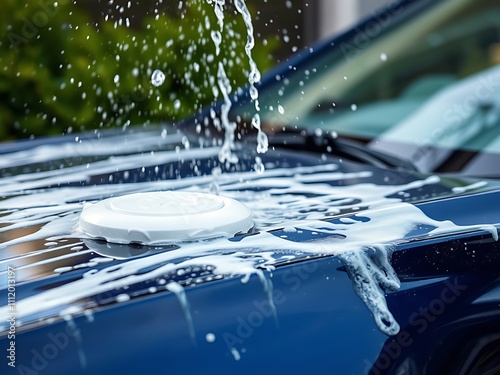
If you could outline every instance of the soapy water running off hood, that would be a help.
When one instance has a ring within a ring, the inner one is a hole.
[[[67,153],[75,155],[99,155],[99,161],[52,170],[21,174],[0,178],[0,194],[1,236],[29,226],[39,228],[29,234],[18,235],[0,244],[2,250],[30,241],[48,240],[47,248],[22,255],[27,259],[35,254],[60,250],[67,239],[87,239],[76,225],[84,205],[109,197],[139,192],[175,190],[189,192],[214,193],[238,200],[251,208],[257,233],[234,240],[221,238],[197,242],[180,243],[149,255],[98,269],[91,269],[98,263],[104,266],[104,257],[86,266],[90,269],[82,278],[17,301],[18,323],[33,323],[42,312],[53,311],[68,319],[73,314],[83,313],[86,297],[156,279],[194,267],[202,267],[215,277],[241,276],[243,282],[253,275],[258,275],[272,306],[272,284],[267,275],[277,266],[304,255],[316,256],[337,255],[343,260],[353,281],[355,290],[371,311],[379,328],[388,335],[396,335],[400,328],[385,304],[384,290],[396,290],[400,284],[389,262],[392,246],[410,239],[414,229],[423,229],[428,236],[477,230],[488,230],[497,239],[498,233],[494,226],[458,226],[448,221],[436,221],[428,217],[418,208],[401,200],[407,191],[440,182],[436,176],[402,185],[378,185],[367,182],[373,173],[369,171],[342,173],[337,164],[327,164],[310,167],[280,168],[269,164],[261,175],[252,171],[193,176],[188,178],[136,183],[108,184],[83,186],[77,182],[87,181],[97,174],[110,176],[119,173],[125,180],[130,169],[138,166],[151,167],[180,160],[196,165],[198,159],[217,158],[219,148],[213,148],[148,152],[144,155],[143,150],[158,148],[158,138],[146,133],[132,136],[137,147],[133,154],[126,142],[118,144],[111,140],[77,143],[64,146]],[[12,153],[2,160],[3,167],[17,168],[36,162],[50,163],[61,158],[61,145]],[[175,292],[183,306],[188,322],[192,321],[181,286],[170,283],[161,287]],[[294,241],[292,237],[296,232],[309,232],[318,239],[305,242]],[[331,186],[331,182],[355,178],[359,183],[348,186]],[[182,135],[171,135],[169,142],[182,141]],[[353,211],[358,213],[347,217],[337,215]],[[7,306],[0,309],[0,316],[7,315]],[[88,250],[81,246],[74,256]],[[28,263],[18,269],[36,266]],[[121,295],[117,302],[126,300]],[[12,259],[3,260],[4,265]]]

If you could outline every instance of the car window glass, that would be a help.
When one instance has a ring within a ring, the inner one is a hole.
[[[273,124],[327,129],[349,136],[365,139],[380,137],[394,140],[424,142],[436,128],[440,134],[432,140],[442,147],[500,152],[500,74],[496,67],[500,66],[500,4],[488,1],[455,0],[441,3],[397,27],[386,30],[371,40],[367,37],[361,42],[364,31],[360,28],[350,41],[333,46],[327,55],[295,71],[291,66],[288,77],[279,77],[273,88],[262,93],[262,102],[269,111],[263,115],[264,121]],[[425,122],[425,128],[415,125]]]

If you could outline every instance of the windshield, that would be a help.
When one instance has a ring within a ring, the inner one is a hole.
[[[276,74],[271,84],[263,85],[260,96],[263,123],[269,131],[275,132],[288,128],[319,128],[367,143],[368,147],[404,156],[424,171],[463,171],[472,169],[475,175],[486,174],[493,175],[491,158],[500,156],[500,4],[491,1],[451,0],[432,4],[421,9],[413,2],[407,2],[395,8],[387,9],[349,33],[328,44],[316,58],[304,59],[296,65],[290,64],[285,74]],[[465,161],[458,161],[457,150],[468,155]],[[414,7],[413,12],[402,12],[404,7]],[[413,13],[409,20],[399,15]]]

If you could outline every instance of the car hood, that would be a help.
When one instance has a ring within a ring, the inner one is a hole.
[[[18,334],[60,320],[68,321],[78,316],[87,316],[160,293],[173,293],[178,297],[188,322],[192,320],[185,293],[187,287],[215,287],[220,280],[239,278],[244,283],[256,276],[276,316],[272,290],[272,274],[276,269],[320,258],[339,257],[353,281],[355,290],[371,311],[379,328],[390,336],[400,330],[385,303],[383,290],[396,290],[399,286],[398,277],[390,264],[391,254],[401,246],[436,239],[444,241],[469,233],[498,238],[496,223],[500,222],[498,210],[487,202],[500,202],[500,188],[497,182],[449,178],[371,167],[325,155],[273,150],[263,155],[256,154],[254,145],[239,145],[235,151],[240,162],[233,165],[219,163],[219,146],[194,147],[184,135],[168,127],[149,131],[130,131],[126,133],[58,138],[6,146],[0,162],[0,240],[2,285],[8,286],[9,270],[15,270]],[[153,246],[113,244],[91,238],[78,229],[78,218],[85,204],[124,194],[169,190],[210,193],[237,199],[252,210],[255,227],[250,233],[195,242],[173,243]],[[0,315],[9,315],[7,300],[1,300]],[[189,334],[193,339],[197,334],[190,322]],[[7,332],[6,319],[1,319],[2,331]],[[410,266],[404,274],[413,274]]]

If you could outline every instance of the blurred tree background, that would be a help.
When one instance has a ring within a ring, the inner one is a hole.
[[[244,50],[246,30],[242,17],[233,9],[227,9],[220,56],[216,56],[210,32],[218,27],[213,7],[205,0],[173,2],[169,0],[149,0],[137,1],[98,0],[82,2],[45,0],[25,2],[17,0],[3,0],[0,23],[0,140],[8,140],[52,134],[60,134],[111,127],[123,127],[177,120],[200,109],[215,100],[213,89],[217,84],[216,75],[218,60],[223,62],[233,88],[246,84],[249,66]],[[271,53],[278,43],[276,38],[268,40],[260,38],[254,51],[254,58],[262,71],[274,64]],[[157,88],[151,82],[151,75],[157,68],[165,73],[165,82]]]

